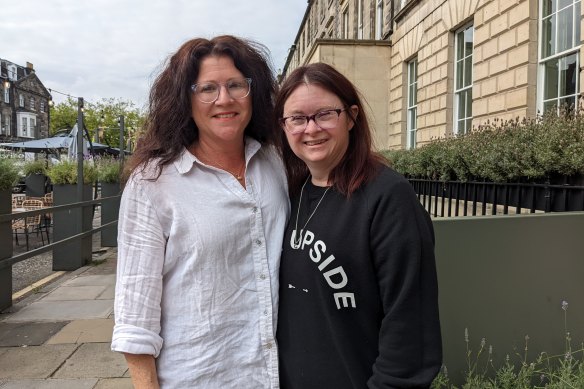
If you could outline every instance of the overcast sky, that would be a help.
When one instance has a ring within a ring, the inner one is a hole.
[[[95,102],[103,98],[121,98],[131,100],[142,108],[147,100],[148,90],[163,61],[185,41],[194,37],[211,37],[222,34],[231,34],[253,39],[268,46],[276,71],[284,66],[288,51],[296,35],[307,5],[305,0],[53,0],[2,0],[0,16],[0,58],[25,66],[27,61],[33,63],[36,73],[46,87]],[[53,92],[54,101],[59,102],[67,97]]]

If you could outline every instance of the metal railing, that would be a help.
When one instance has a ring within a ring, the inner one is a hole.
[[[24,218],[41,214],[53,213],[102,204],[107,201],[119,199],[121,195],[117,195],[91,200],[41,208],[42,209],[14,213],[0,214],[0,242],[4,242],[0,246],[0,311],[12,305],[12,266],[17,263],[30,258],[54,249],[91,236],[95,233],[111,227],[117,224],[117,220],[115,220],[105,223],[98,227],[92,227],[88,229],[83,228],[84,223],[79,223],[80,232],[75,234],[32,250],[13,256],[13,246],[11,222],[15,219]],[[89,248],[89,256],[91,256],[92,246],[90,243]],[[79,218],[84,218],[83,212],[79,212]],[[81,256],[84,253],[77,253]]]
[[[546,183],[511,183],[440,181],[422,179],[408,178],[420,201],[428,212],[435,217],[469,216],[547,212],[559,212],[584,211],[584,186],[567,185]]]

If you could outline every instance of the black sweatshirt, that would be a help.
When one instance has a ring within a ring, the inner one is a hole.
[[[280,359],[280,377],[282,389],[405,388],[428,388],[439,369],[442,359],[433,228],[429,217],[418,201],[409,183],[401,176],[385,166],[377,177],[347,198],[333,189],[328,191],[301,235],[300,247],[294,249],[293,234],[297,223],[301,231],[325,190],[308,182],[304,189],[299,217],[296,223],[299,196],[291,199],[292,211],[285,237],[280,272],[280,299],[277,335]]]

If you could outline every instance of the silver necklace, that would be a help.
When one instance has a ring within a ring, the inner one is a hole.
[[[309,175],[305,181],[302,187],[298,206],[296,219],[295,226],[295,236],[293,240],[293,248],[295,249],[299,248],[302,240],[302,236],[301,231],[305,231],[304,230],[318,208],[320,204],[331,187],[330,185],[325,191],[319,200],[316,206],[308,218],[308,219],[300,231],[298,231],[298,226],[299,214],[301,206],[303,193],[304,188],[311,176]]]
[[[199,150],[203,155],[207,161],[215,164],[221,169],[227,172],[237,179],[240,183],[244,180],[246,166],[245,165],[245,160],[242,166],[239,170],[238,172],[233,172],[225,167],[217,161],[210,158],[209,157],[206,153],[201,150]]]

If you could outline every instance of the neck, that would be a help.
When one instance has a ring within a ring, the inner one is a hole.
[[[325,187],[330,186],[329,181],[329,173],[328,171],[324,172],[313,170],[315,169],[310,169],[311,179],[312,184],[316,186]]]

